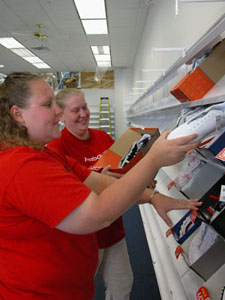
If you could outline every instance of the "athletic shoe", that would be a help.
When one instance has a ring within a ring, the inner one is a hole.
[[[198,137],[192,140],[191,142],[199,141],[220,127],[221,127],[225,126],[225,101],[224,103],[210,106],[205,110],[194,116],[185,123],[178,127],[169,134],[167,138],[169,139],[173,139],[178,138],[183,136],[187,136],[193,134],[198,134]]]

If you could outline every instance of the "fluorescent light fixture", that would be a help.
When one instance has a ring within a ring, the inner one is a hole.
[[[104,0],[74,0],[74,2],[78,11],[79,15],[81,19],[106,19],[105,4]]]
[[[16,48],[26,48],[23,45],[19,43],[16,39],[12,38],[0,38],[0,44],[5,47],[9,49]]]
[[[150,80],[137,80],[136,83],[149,83],[154,82],[157,80],[152,80],[154,79]]]
[[[110,47],[108,46],[103,46],[103,50],[104,54],[110,54]]]
[[[52,68],[48,65],[42,60],[36,56],[30,51],[21,44],[18,42],[13,38],[0,38],[0,45],[2,45],[7,48],[14,53],[35,66],[36,67],[41,69],[44,68]]]
[[[40,69],[46,69],[44,68],[48,69],[46,68],[52,68],[50,66],[43,62],[44,63],[33,63],[34,66]]]
[[[25,48],[19,48],[17,49],[11,49],[11,51],[18,55],[22,57],[28,57],[35,56],[32,52]]]
[[[94,55],[97,62],[98,61],[104,61],[105,62],[106,61],[110,61],[111,59],[110,60],[110,55]]]
[[[82,23],[85,31],[87,35],[100,34],[108,34],[107,24],[106,20],[81,20]]]
[[[131,88],[134,90],[146,90],[147,88],[142,87],[138,88],[140,87]]]
[[[110,50],[109,46],[91,46],[92,51],[94,55],[101,55],[105,54],[106,56],[106,54],[110,55]]]
[[[92,51],[94,55],[100,54],[99,53],[99,51],[98,46],[91,46]]]
[[[111,61],[104,61],[106,62],[101,61],[97,61],[97,66],[100,67],[111,67]]]
[[[4,65],[2,64],[1,63],[0,68],[4,68]]]
[[[25,60],[33,64],[34,63],[44,63],[41,59],[35,56],[30,56],[32,57],[23,57]]]

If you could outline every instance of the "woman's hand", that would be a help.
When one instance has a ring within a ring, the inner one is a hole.
[[[184,159],[185,156],[187,152],[195,148],[199,145],[199,142],[197,142],[191,143],[192,140],[198,136],[194,134],[187,136],[169,140],[167,138],[168,134],[169,136],[170,131],[164,131],[160,136],[154,143],[151,148],[148,154],[152,157],[151,158],[158,167],[159,168],[163,166],[167,166],[175,164]]]
[[[101,173],[105,175],[111,176],[115,178],[120,178],[124,175],[123,174],[112,172],[109,171],[110,167],[111,169],[112,167],[113,166],[109,165],[104,168],[103,169]]]
[[[202,204],[199,200],[193,199],[190,200],[176,199],[169,197],[160,193],[156,193],[153,197],[151,201],[152,206],[153,205],[157,212],[169,227],[172,227],[173,225],[171,220],[167,214],[168,212],[172,210],[187,209],[193,209],[197,210],[199,206],[203,205]]]

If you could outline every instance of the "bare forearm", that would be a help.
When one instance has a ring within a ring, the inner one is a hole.
[[[116,219],[121,215],[130,207],[137,202],[140,203],[146,203],[149,201],[149,197],[152,190],[148,190],[144,191],[150,181],[154,178],[156,173],[158,170],[157,166],[154,166],[154,164],[149,162],[150,161],[144,158],[143,157],[142,161],[131,170],[128,173],[118,180],[114,180],[113,184],[104,189],[99,195],[99,201],[101,201],[104,206],[105,211],[105,215],[109,217],[109,219]]]

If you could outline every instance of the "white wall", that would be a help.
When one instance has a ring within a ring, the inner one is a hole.
[[[109,97],[110,103],[110,105],[114,105],[114,89],[82,89],[83,93],[84,91],[85,98],[88,104],[88,106],[95,106],[99,107],[100,99],[102,97]]]
[[[144,73],[141,69],[168,69],[178,58],[182,56],[182,51],[174,52],[153,52],[151,48],[174,47],[189,49],[214,23],[225,13],[225,3],[221,2],[187,3],[180,3],[179,8],[178,15],[175,14],[175,0],[156,0],[150,8],[139,49],[136,56],[133,69],[133,86],[141,86],[149,88],[151,84],[137,84],[135,80],[157,79],[163,74],[159,72],[151,73]],[[163,97],[162,93],[159,97]],[[135,99],[139,99],[137,95]],[[169,93],[169,87],[167,91]]]
[[[115,128],[116,138],[117,138],[127,129],[126,120],[126,114],[125,109],[126,111],[125,103],[129,96],[127,92],[131,89],[132,75],[132,70],[130,69],[117,69],[114,71],[115,85]]]

